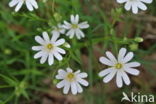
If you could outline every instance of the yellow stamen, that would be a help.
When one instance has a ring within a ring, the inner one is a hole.
[[[79,28],[78,27],[78,25],[76,24],[72,24],[72,28],[75,29]]]
[[[68,73],[66,78],[67,78],[68,81],[72,82],[73,81],[75,77],[74,73]]]
[[[117,63],[115,66],[116,69],[120,69],[124,66],[120,63]]]
[[[52,44],[48,44],[47,47],[50,51],[53,47],[53,45]]]

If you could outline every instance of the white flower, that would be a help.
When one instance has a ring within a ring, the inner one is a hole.
[[[65,27],[64,29],[63,25],[59,24],[58,25],[53,27],[52,34],[54,34],[58,36],[59,38],[60,34],[64,34],[65,32]]]
[[[145,4],[143,3],[148,3],[148,4],[152,3],[153,0],[117,0],[118,3],[125,3],[125,8],[128,12],[132,7],[132,12],[135,14],[139,13],[138,12],[138,8],[142,10],[147,10],[147,8]]]
[[[85,78],[88,76],[87,73],[80,73],[80,70],[79,70],[75,72],[72,72],[74,71],[70,68],[67,68],[66,71],[61,69],[59,70],[58,71],[58,75],[56,75],[56,79],[57,79],[61,80],[59,79],[63,80],[57,84],[56,87],[59,88],[63,88],[63,93],[66,94],[69,92],[69,91],[71,87],[71,90],[72,94],[76,95],[78,93],[82,93],[83,91],[82,87],[81,86],[81,85],[86,86],[90,85],[89,84],[86,80],[82,79]]]
[[[36,51],[40,51],[34,55],[34,57],[35,59],[40,58],[41,58],[40,61],[41,64],[45,63],[48,58],[48,62],[50,66],[51,65],[54,63],[54,56],[57,60],[61,61],[63,59],[61,55],[61,54],[65,54],[66,53],[64,49],[60,48],[59,47],[59,46],[64,44],[66,42],[64,41],[66,40],[62,39],[57,40],[58,36],[57,38],[54,34],[51,39],[49,37],[47,33],[48,32],[43,32],[43,38],[39,37],[41,36],[36,36],[35,39],[40,45],[41,46],[34,46],[33,45],[32,50]]]
[[[80,30],[83,29],[85,29],[89,27],[89,26],[88,22],[85,22],[79,23],[79,15],[73,16],[75,15],[71,15],[70,21],[72,22],[70,23],[69,23],[66,21],[64,21],[64,28],[68,30],[69,30],[66,34],[66,36],[69,36],[69,38],[73,38],[74,36],[75,34],[77,38],[80,39],[85,37],[84,33]]]
[[[126,55],[126,50],[125,48],[121,48],[118,55],[118,56],[117,60],[112,53],[108,51],[106,52],[106,56],[109,58],[104,57],[100,57],[100,59],[99,59],[101,63],[109,66],[110,67],[100,72],[99,75],[100,77],[104,77],[103,82],[106,83],[107,83],[112,80],[115,75],[116,75],[116,83],[119,88],[123,86],[123,82],[125,82],[126,85],[129,85],[130,84],[130,80],[127,74],[128,73],[132,75],[137,75],[135,76],[139,75],[140,72],[136,69],[133,67],[137,67],[140,66],[140,63],[136,62],[129,62],[133,57],[134,56],[133,52],[128,52]]]
[[[35,7],[35,9],[38,9],[38,4],[37,4],[36,0],[12,0],[9,4],[10,7],[13,7],[16,6],[15,11],[18,12],[22,6],[25,3],[29,11],[33,11]],[[17,6],[16,6],[17,5]]]

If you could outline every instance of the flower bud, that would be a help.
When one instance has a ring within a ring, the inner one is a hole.
[[[64,46],[67,48],[71,48],[70,44],[66,42],[65,41]]]
[[[62,16],[58,13],[54,13],[54,15],[53,15],[56,21],[59,22],[62,20]]]
[[[5,49],[4,52],[4,54],[8,55],[12,54],[12,51],[9,49]]]
[[[134,43],[129,45],[130,50],[135,51],[138,49],[138,44]]]
[[[142,37],[137,37],[134,39],[136,42],[140,42],[139,43],[144,41]]]

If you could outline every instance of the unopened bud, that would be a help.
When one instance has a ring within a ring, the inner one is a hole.
[[[65,44],[64,42],[64,46],[67,48],[71,48],[70,44],[66,42]]]
[[[143,38],[139,37],[137,37],[134,39],[136,42],[140,42],[139,43],[144,41]]]
[[[9,49],[5,49],[4,52],[4,54],[9,55],[13,52]]]
[[[54,13],[54,15],[53,15],[56,21],[59,22],[62,20],[62,16],[58,13]]]
[[[129,45],[129,48],[133,51],[139,50],[138,49],[138,44],[132,43],[134,44]]]

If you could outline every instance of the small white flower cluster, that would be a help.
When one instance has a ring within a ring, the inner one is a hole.
[[[68,33],[67,31],[67,36],[70,36],[68,37],[73,38],[74,35],[76,35],[78,39],[81,39],[81,37],[84,37],[84,34],[80,29],[88,28],[89,26],[87,22],[83,22],[79,24],[78,23],[79,19],[79,15],[76,15],[74,18],[74,15],[71,15],[71,22],[72,22],[71,24],[65,21],[65,25],[58,24],[57,26],[53,26],[53,29],[51,33],[52,34],[52,38],[50,39],[47,32],[43,32],[42,37],[43,35],[43,38],[39,36],[36,36],[35,39],[40,45],[41,46],[34,46],[33,45],[32,50],[36,51],[40,51],[38,53],[34,55],[34,59],[41,58],[40,61],[41,64],[45,63],[48,58],[48,62],[50,66],[51,65],[54,63],[54,58],[55,58],[60,61],[64,59],[62,57],[61,54],[65,54],[66,53],[64,49],[60,48],[61,45],[63,45],[68,48],[70,48],[70,46],[67,42],[66,44],[64,39],[61,39],[57,40],[60,36],[60,34],[65,34],[66,29],[70,30],[69,31]]]
[[[50,39],[47,32],[43,32],[42,37],[38,36],[35,37],[35,40],[41,45],[39,46],[33,46],[32,49],[39,52],[34,55],[35,60],[36,58],[40,58],[40,63],[42,64],[46,62],[47,59],[50,66],[51,65],[54,63],[54,58],[55,58],[60,61],[63,59],[62,55],[63,55],[67,52],[63,49],[59,47],[64,44],[65,44],[65,40],[63,39],[58,39],[60,35],[65,33],[65,29],[68,29],[67,36],[71,37],[72,39],[75,34],[79,40],[82,37],[84,37],[84,34],[77,31],[82,31],[79,29],[87,28],[90,26],[85,22],[78,24],[79,18],[78,14],[74,17],[72,14],[71,16],[71,24],[65,21],[65,25],[58,24],[56,27],[54,25],[52,33],[52,38]],[[128,73],[134,75],[139,75],[139,71],[133,67],[137,67],[140,66],[140,63],[136,62],[129,62],[133,57],[134,56],[133,52],[128,52],[126,55],[126,51],[128,51],[124,48],[119,49],[119,53],[117,59],[115,57],[111,52],[107,51],[106,54],[107,58],[105,57],[100,57],[100,59],[99,59],[101,63],[110,66],[110,67],[100,72],[99,75],[100,77],[104,77],[103,82],[106,83],[107,83],[112,80],[115,75],[116,75],[116,81],[117,87],[121,88],[123,86],[123,82],[125,82],[126,86],[130,84],[130,80],[127,74],[125,73]],[[71,93],[75,95],[75,94],[83,92],[83,90],[81,86],[79,85],[88,86],[89,84],[86,80],[82,79],[88,77],[87,73],[80,73],[80,70],[79,70],[75,72],[70,68],[67,68],[66,71],[62,69],[58,70],[58,75],[56,75],[56,79],[63,80],[57,84],[57,88],[63,88],[63,93],[66,94],[68,93],[70,88],[71,88]]]
[[[32,49],[33,50],[38,52],[34,55],[35,60],[36,59],[40,58],[40,63],[42,64],[46,62],[48,60],[48,65],[53,65],[55,57],[58,61],[64,60],[63,59],[62,55],[66,54],[66,52],[61,46],[63,45],[68,48],[70,48],[70,45],[66,43],[64,38],[59,39],[61,33],[62,34],[66,34],[71,40],[74,36],[78,39],[84,38],[86,36],[85,35],[82,31],[82,29],[86,29],[90,27],[87,21],[79,23],[79,15],[71,15],[70,18],[70,23],[66,21],[65,20],[63,25],[59,24],[56,26],[52,26],[53,29],[51,33],[52,37],[50,38],[47,32],[42,32],[42,37],[40,36],[35,36],[35,38],[36,42],[40,44],[39,46],[33,46]],[[130,80],[127,74],[128,73],[132,75],[139,75],[140,72],[136,69],[134,68],[140,66],[140,63],[136,62],[129,62],[133,57],[134,56],[133,52],[129,52],[126,54],[127,50],[125,48],[121,48],[117,57],[117,59],[111,52],[107,51],[106,54],[107,57],[100,57],[99,60],[102,64],[108,65],[109,67],[101,71],[99,74],[100,77],[104,77],[103,80],[104,83],[107,83],[112,80],[115,75],[116,75],[116,81],[117,87],[121,88],[123,85],[123,81],[126,85],[130,85]],[[57,88],[63,88],[63,93],[66,94],[68,93],[71,88],[71,90],[72,94],[76,95],[76,94],[84,92],[81,86],[81,85],[86,86],[90,84],[83,78],[87,78],[87,73],[78,71],[74,72],[73,71],[69,66],[66,70],[60,69],[58,70],[58,74],[56,75],[56,79],[61,80],[63,80],[56,85]],[[132,7],[132,12],[136,14],[137,12],[138,14],[138,8],[143,9],[141,10],[146,10],[147,8],[144,3],[150,3],[154,0],[117,0],[118,3],[126,3],[125,5],[125,9],[129,11]],[[29,11],[33,11],[33,10],[38,8],[38,6],[36,0],[12,0],[9,4],[10,7],[16,6],[15,11],[18,12],[24,3],[25,3]],[[66,32],[67,29],[67,34]]]
[[[65,40],[63,39],[58,39],[60,35],[61,34],[65,34],[65,30],[68,29],[67,36],[70,36],[68,37],[73,38],[75,34],[77,38],[80,39],[82,38],[80,37],[84,37],[84,34],[80,29],[88,28],[89,26],[87,22],[78,23],[79,19],[79,17],[77,14],[74,18],[74,15],[71,15],[71,23],[64,21],[65,24],[63,25],[59,24],[55,27],[54,25],[52,33],[52,38],[50,39],[47,32],[43,32],[42,37],[38,36],[35,37],[35,40],[41,45],[39,46],[33,46],[32,49],[39,52],[34,55],[35,60],[36,58],[40,58],[40,63],[42,64],[46,62],[47,59],[50,66],[51,65],[54,63],[54,58],[55,58],[60,61],[63,59],[62,55],[63,55],[67,52],[63,49],[59,47],[64,44],[65,44]],[[119,53],[117,59],[115,57],[111,52],[107,51],[106,54],[107,58],[105,57],[100,57],[100,59],[99,59],[101,63],[109,66],[108,68],[100,72],[99,75],[100,77],[104,77],[103,80],[104,83],[107,83],[112,80],[115,75],[116,75],[116,81],[117,87],[121,88],[123,86],[123,82],[127,85],[131,84],[130,83],[130,80],[127,74],[125,73],[128,73],[134,75],[139,75],[139,71],[133,67],[137,67],[140,66],[140,63],[136,62],[129,62],[133,57],[134,56],[133,52],[128,52],[126,55],[126,51],[128,51],[124,48],[119,49]],[[63,88],[63,93],[66,94],[69,92],[69,91],[71,87],[71,90],[72,94],[76,95],[78,93],[82,93],[83,91],[81,85],[86,86],[90,85],[89,84],[86,80],[82,79],[88,77],[87,73],[80,73],[80,70],[79,70],[75,72],[70,68],[67,68],[66,71],[62,69],[58,70],[58,75],[56,75],[56,79],[63,80],[57,84],[57,88]]]
[[[79,18],[78,16],[74,17],[73,15],[71,18],[71,24],[65,21],[65,28],[70,30],[67,35],[69,35],[71,39],[74,35],[72,34],[76,33],[77,38],[79,38],[84,37],[84,36],[83,32],[79,31],[79,29],[81,29],[88,28],[89,24],[88,26],[86,22],[84,22],[80,24],[78,24]],[[130,11],[132,8],[132,12],[135,14],[137,14],[138,13],[138,9],[145,10],[143,11],[147,10],[147,8],[145,4],[143,3],[145,3],[149,4],[153,2],[153,0],[117,0],[118,3],[125,3],[125,4],[124,8],[128,11]],[[38,5],[36,1],[37,0],[12,0],[9,4],[10,7],[16,6],[15,11],[18,12],[24,3],[25,3],[29,11],[33,11],[35,9],[33,8],[38,9]],[[80,35],[77,35],[78,34]]]
[[[121,48],[119,51],[119,53],[117,59],[115,57],[111,52],[107,51],[106,54],[107,58],[105,57],[100,57],[99,60],[101,63],[110,66],[106,69],[102,70],[99,74],[100,77],[104,77],[103,80],[104,83],[107,83],[112,80],[115,75],[116,75],[116,81],[117,87],[121,88],[123,85],[123,81],[126,85],[130,85],[130,80],[127,74],[128,73],[135,76],[139,75],[140,72],[136,69],[133,67],[137,67],[140,66],[140,63],[136,62],[129,62],[133,57],[134,56],[133,52],[129,52],[126,54],[127,51],[126,48]],[[87,86],[90,84],[85,80],[82,78],[86,78],[88,76],[87,73],[80,73],[80,70],[79,70],[75,72],[70,68],[67,68],[66,71],[62,69],[58,70],[58,74],[56,75],[56,79],[61,80],[63,80],[57,84],[56,87],[59,88],[63,88],[63,93],[67,95],[71,87],[71,90],[72,94],[76,95],[78,93],[82,93],[83,91],[82,87],[79,85]]]
[[[127,50],[125,48],[121,48],[119,51],[119,53],[117,59],[115,57],[111,52],[107,51],[106,54],[107,58],[105,57],[100,57],[99,60],[101,63],[109,66],[111,66],[106,69],[101,71],[99,74],[100,77],[104,77],[103,80],[104,83],[107,83],[112,80],[115,75],[116,75],[116,81],[117,87],[121,88],[123,86],[123,82],[125,82],[126,86],[130,84],[130,80],[127,74],[125,73],[128,73],[132,75],[139,75],[140,72],[136,69],[133,67],[137,67],[140,66],[140,63],[136,62],[129,62],[133,57],[134,56],[133,52],[128,52],[126,55]],[[48,57],[48,61],[49,65],[52,65],[54,62],[54,57],[59,60],[62,60],[62,56],[59,54],[65,54],[65,50],[59,47],[61,45],[65,43],[65,40],[63,39],[56,40],[58,39],[58,36],[53,34],[51,40],[46,32],[43,32],[43,38],[39,37],[41,36],[36,36],[35,39],[41,46],[33,46],[32,49],[36,51],[40,51],[36,54],[35,54],[34,58],[41,58],[39,62],[44,63],[47,59]],[[63,88],[63,93],[66,94],[69,92],[69,91],[71,87],[71,90],[72,94],[76,95],[78,93],[82,93],[83,91],[81,85],[86,86],[87,86],[90,84],[85,80],[82,78],[87,78],[87,73],[80,73],[80,70],[79,70],[75,72],[70,68],[67,68],[66,71],[62,69],[58,70],[58,74],[56,75],[56,79],[61,80],[63,80],[57,84],[57,88]]]
[[[71,23],[69,23],[66,21],[63,22],[65,23],[64,25],[58,24],[57,26],[53,26],[53,31],[51,32],[52,36],[52,38],[49,38],[49,36],[47,32],[43,32],[42,34],[42,38],[41,36],[35,36],[35,40],[41,45],[37,46],[33,46],[31,50],[38,51],[34,56],[35,59],[40,58],[40,63],[42,64],[46,62],[46,60],[48,60],[48,64],[50,65],[54,64],[54,58],[55,58],[60,61],[63,60],[62,54],[63,55],[67,52],[59,46],[63,45],[68,48],[70,48],[70,45],[66,43],[65,44],[65,39],[58,39],[60,36],[60,34],[65,34],[65,31],[68,30],[67,35],[68,36],[71,38],[73,38],[75,34],[77,38],[80,39],[86,36],[84,34],[81,30],[82,29],[88,28],[89,26],[87,22],[83,22],[79,24],[79,15],[76,15],[74,18],[74,15],[71,15]],[[56,75],[56,79],[62,80],[61,82],[57,84],[57,88],[61,88],[64,87],[63,92],[64,94],[68,94],[70,87],[71,89],[72,94],[76,95],[78,93],[82,93],[83,91],[81,85],[86,86],[90,85],[89,84],[86,80],[82,79],[88,77],[87,73],[80,73],[80,70],[79,70],[75,72],[70,68],[67,68],[65,72],[63,69],[58,70],[58,75]]]

